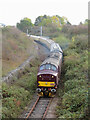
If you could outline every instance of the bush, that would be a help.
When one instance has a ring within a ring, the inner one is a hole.
[[[2,107],[3,114],[2,112],[2,117],[5,118],[18,117],[16,116],[20,114],[19,113],[21,110],[22,108],[23,110],[28,101],[30,97],[30,95],[29,91],[25,90],[25,89],[20,87],[12,86],[11,87],[4,83],[2,87],[3,87],[3,92],[2,90],[3,94],[2,93],[3,97],[2,101],[3,109]]]
[[[83,50],[87,50],[88,48],[88,36],[86,35],[77,35],[75,38],[75,43],[77,51],[77,52],[81,52]]]
[[[58,94],[60,97],[62,101],[59,101],[59,105],[57,110],[58,118],[63,118],[67,119],[72,118],[76,119],[77,118],[88,118],[88,88],[87,90],[88,82],[88,53],[87,49],[88,45],[87,38],[87,34],[82,35],[81,33],[77,35],[77,33],[74,33],[74,32],[78,32],[78,33],[81,32],[75,29],[77,28],[72,28],[76,31],[73,31],[73,33],[74,34],[70,36],[74,36],[72,41],[69,47],[69,48],[64,51],[64,64],[62,69],[64,69],[63,72],[64,73],[62,78],[63,78],[64,86],[62,91],[64,91],[61,97],[60,95],[60,91]],[[76,34],[76,36],[74,35]]]
[[[70,37],[70,38],[75,35],[86,34],[88,34],[88,25],[64,25],[62,29],[62,32],[67,33],[68,37]]]
[[[63,49],[69,48],[68,47],[71,41],[70,39],[66,38],[66,36],[61,33],[60,35],[59,33],[59,36],[53,39],[55,42],[59,43],[59,44],[62,48]]]
[[[65,91],[66,92],[72,89],[82,86],[85,86],[83,85],[87,86],[86,82],[87,83],[84,79],[82,79],[78,80],[80,79],[72,79],[74,80],[69,80],[64,83]]]
[[[68,108],[66,109],[73,112],[74,110],[74,112],[81,109],[80,108],[83,104],[83,106],[86,105],[87,101],[88,103],[88,90],[83,86],[79,87],[78,87],[71,90],[64,94],[63,99],[62,106],[63,104],[64,108]]]
[[[60,107],[59,108],[57,112],[58,112],[60,117],[58,118],[83,118],[85,114],[85,109],[87,108],[88,98],[88,90],[83,86],[81,87],[79,87],[72,89],[64,94],[62,100],[63,98],[62,102],[62,106]]]
[[[71,69],[68,68],[68,69],[65,74],[65,79],[67,80],[69,80],[72,79],[70,80],[75,79],[87,79],[87,73],[86,75],[83,71],[82,73],[83,67],[82,70],[78,67],[74,67]]]
[[[68,69],[73,68],[74,67],[80,63],[80,57],[78,53],[74,52],[72,52],[72,54],[64,57],[64,64],[67,70]]]

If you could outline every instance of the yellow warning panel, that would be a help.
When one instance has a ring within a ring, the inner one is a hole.
[[[38,86],[50,87],[54,87],[55,86],[55,82],[44,82],[38,81],[39,85]]]

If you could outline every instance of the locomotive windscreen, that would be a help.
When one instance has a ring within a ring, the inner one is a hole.
[[[40,66],[40,70],[51,70],[56,71],[57,69],[55,65],[51,64],[45,64]]]

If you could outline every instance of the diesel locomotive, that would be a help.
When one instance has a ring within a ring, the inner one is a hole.
[[[63,52],[60,46],[58,45],[60,44],[54,43],[51,44],[50,52],[49,56],[43,61],[39,68],[37,75],[37,91],[39,96],[47,96],[51,97],[55,95],[54,94],[56,93],[57,86],[58,88],[58,83],[60,79],[61,72],[61,68],[63,56]]]

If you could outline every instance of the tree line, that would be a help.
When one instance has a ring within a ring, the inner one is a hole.
[[[61,28],[61,26],[67,24],[71,25],[71,24],[66,17],[61,17],[57,15],[53,16],[50,16],[45,15],[41,16],[38,16],[35,21],[34,24],[32,22],[30,18],[25,18],[20,20],[20,22],[16,24],[17,28],[26,33],[28,28],[29,33],[31,31],[32,27],[34,27],[37,26],[35,27],[39,26],[37,27],[43,26],[48,27],[53,26],[57,28]]]
[[[27,28],[29,33],[34,29],[34,33],[35,33],[39,30],[35,31],[35,30],[41,26],[45,27],[49,29],[51,28],[52,30],[53,28],[58,31],[59,30],[60,30],[65,26],[71,25],[71,24],[67,18],[63,16],[64,17],[60,17],[59,15],[50,16],[45,15],[41,16],[38,16],[35,21],[34,24],[32,23],[31,19],[26,17],[20,20],[20,22],[16,24],[17,28],[26,33],[27,33]],[[80,25],[84,24],[85,25],[89,24],[88,23],[88,19],[87,19],[83,22],[85,23],[80,22]]]

